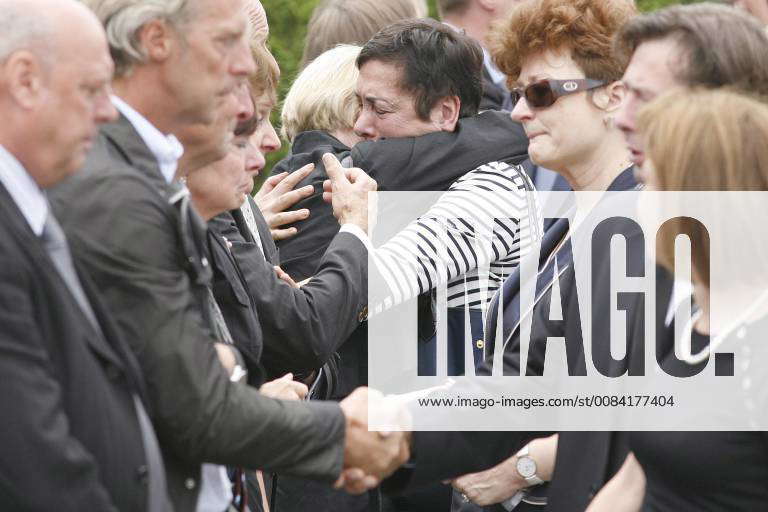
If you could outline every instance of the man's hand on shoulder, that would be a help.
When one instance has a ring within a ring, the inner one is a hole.
[[[356,225],[369,235],[372,230],[373,226],[369,226],[369,218],[375,218],[376,210],[375,194],[368,194],[377,190],[377,183],[360,168],[344,168],[333,154],[324,154],[323,160],[329,180],[324,181],[324,200],[332,205],[334,215],[341,225],[348,224]]]

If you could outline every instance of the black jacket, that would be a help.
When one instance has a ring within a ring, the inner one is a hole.
[[[434,191],[447,190],[459,177],[488,162],[497,161],[518,164],[526,159],[528,142],[521,125],[511,120],[507,112],[485,112],[477,116],[461,119],[455,132],[436,132],[417,137],[389,139],[361,142],[351,150],[334,138],[322,132],[304,132],[296,137],[291,155],[276,165],[273,173],[295,170],[308,163],[315,163],[316,168],[298,187],[311,184],[316,188],[313,195],[295,205],[293,209],[309,208],[311,217],[295,224],[299,232],[297,236],[278,243],[283,268],[296,279],[304,279],[313,275],[322,255],[339,228],[329,205],[322,201],[322,184],[327,178],[321,159],[323,153],[332,152],[342,160],[349,156],[353,165],[362,169],[377,181],[379,191]]]
[[[143,383],[137,365],[127,346],[121,340],[86,275],[78,269],[82,285],[101,327],[103,338],[92,326],[75,301],[40,241],[34,234],[4,187],[0,184],[0,345],[0,378],[3,386],[0,401],[3,416],[0,429],[0,510],[62,510],[144,511],[147,503],[147,475],[144,449],[133,396],[143,396]]]
[[[367,299],[367,273],[368,259],[365,247],[353,234],[338,233],[321,256],[318,270],[310,282],[298,290],[276,277],[273,265],[277,264],[277,252],[271,239],[260,236],[265,253],[272,254],[272,261],[267,261],[252,237],[249,229],[236,219],[242,214],[237,210],[218,216],[209,223],[219,241],[219,255],[228,269],[225,282],[217,286],[217,300],[221,297],[222,308],[235,341],[250,353],[261,353],[261,363],[270,379],[291,372],[302,376],[324,365],[341,344],[357,327],[364,318]],[[260,232],[270,233],[262,216],[254,203],[254,216]],[[258,317],[262,332],[253,332],[254,307]],[[260,347],[248,347],[252,343],[245,340],[258,338]],[[227,240],[231,246],[226,250],[223,239]]]
[[[204,462],[284,471],[327,480],[335,479],[342,467],[344,418],[337,404],[287,402],[266,398],[248,386],[231,383],[216,354],[197,292],[209,285],[203,274],[190,265],[187,234],[205,242],[205,230],[200,234],[195,225],[203,226],[196,214],[185,217],[165,197],[174,190],[163,178],[153,155],[127,120],[122,116],[117,122],[102,126],[96,145],[87,160],[84,170],[61,186],[51,195],[56,213],[68,235],[74,254],[79,257],[100,290],[122,333],[139,360],[154,413],[153,421],[163,450],[171,498],[177,510],[193,510],[197,499],[200,464]],[[204,269],[209,263],[205,253],[192,258]]]
[[[493,82],[486,66],[484,64],[483,69],[482,78],[483,94],[481,99],[480,108],[481,111],[489,110],[496,111],[500,111],[505,108],[512,109],[510,94],[507,90]]]

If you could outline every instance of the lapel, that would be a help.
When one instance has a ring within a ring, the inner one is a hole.
[[[272,236],[266,220],[254,200],[249,195],[247,199],[251,202],[251,206],[259,233],[266,260],[274,265],[279,265],[278,250]]]
[[[537,276],[537,282],[533,304],[524,311],[520,311],[520,271],[518,265],[504,283],[500,292],[496,294],[488,311],[488,316],[486,326],[487,341],[486,345],[492,352],[495,342],[495,334],[497,329],[498,313],[498,299],[503,293],[503,341],[508,340],[518,327],[522,316],[529,313],[545,294],[544,292],[550,288],[555,278],[555,273],[549,274],[540,282],[544,275]],[[567,218],[559,218],[548,227],[544,234],[540,247],[538,269],[540,273],[549,256],[556,248],[568,231],[569,223]],[[618,191],[631,190],[638,186],[634,176],[633,167],[629,167],[616,177],[607,190],[612,191]],[[572,249],[570,241],[559,248],[558,255],[561,259],[558,263],[558,273],[572,262]]]
[[[526,311],[520,311],[520,289],[521,283],[520,266],[518,265],[504,282],[499,292],[497,292],[489,308],[486,329],[488,341],[493,348],[498,319],[498,300],[503,296],[503,337],[505,341],[520,323],[521,315]],[[568,219],[562,218],[556,220],[543,236],[539,253],[538,271],[541,272],[549,256],[561,241],[567,232],[568,228]],[[542,295],[538,285],[533,303],[536,304]],[[542,282],[543,289],[552,284],[552,277]],[[558,264],[563,267],[563,261]],[[535,256],[531,253],[528,258]]]
[[[11,236],[15,238],[21,252],[25,253],[32,265],[36,267],[38,274],[45,276],[59,288],[61,297],[70,302],[67,306],[68,310],[79,316],[77,323],[87,330],[85,337],[90,347],[100,358],[105,359],[119,368],[124,368],[123,361],[97,331],[88,318],[82,311],[76,300],[72,295],[67,285],[55,267],[41,241],[32,231],[23,215],[3,185],[0,182],[0,218],[6,219]],[[90,301],[91,295],[84,285],[86,296]],[[79,278],[81,274],[80,270],[76,268]],[[97,311],[97,319],[101,316]]]
[[[226,239],[214,230],[209,229],[208,236],[213,263],[216,268],[229,284],[237,300],[242,306],[251,307],[254,303],[248,290],[243,284],[245,280],[238,264],[234,257]]]
[[[230,210],[230,213],[235,222],[237,228],[241,235],[245,241],[252,244],[257,242],[254,239],[253,234],[248,226],[244,215],[240,209]]]
[[[168,185],[163,176],[156,159],[139,135],[125,116],[121,114],[117,121],[102,126],[101,131],[111,146],[115,148],[129,165],[140,171],[157,186],[158,190],[166,190]]]
[[[265,258],[271,265],[279,265],[279,251],[273,239],[268,225],[256,202],[249,196],[245,199],[250,202],[251,209],[253,214],[262,248],[264,253]],[[244,215],[240,209],[230,210],[230,212],[240,234],[247,243],[253,244],[257,243]]]

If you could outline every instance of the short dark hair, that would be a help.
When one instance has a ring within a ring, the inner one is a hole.
[[[424,19],[398,22],[383,29],[364,45],[357,60],[358,69],[372,59],[397,65],[404,71],[400,88],[415,95],[415,111],[422,120],[428,120],[430,112],[440,99],[449,96],[458,96],[460,103],[459,118],[477,115],[482,95],[482,77],[483,55],[481,48],[477,42],[443,24],[433,20]]]
[[[768,94],[768,36],[761,25],[752,17],[732,7],[708,3],[673,6],[636,17],[623,27],[617,37],[617,47],[629,56],[644,42],[672,37],[684,53],[679,68],[673,70],[677,79],[688,86],[718,87],[727,86],[764,95]]]

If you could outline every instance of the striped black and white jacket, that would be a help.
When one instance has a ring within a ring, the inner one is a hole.
[[[428,211],[373,251],[370,256],[389,292],[376,301],[370,311],[375,314],[447,283],[447,307],[466,307],[483,309],[504,280],[518,264],[520,259],[541,236],[541,220],[533,185],[522,167],[499,162],[491,162],[469,172],[457,180]]]

